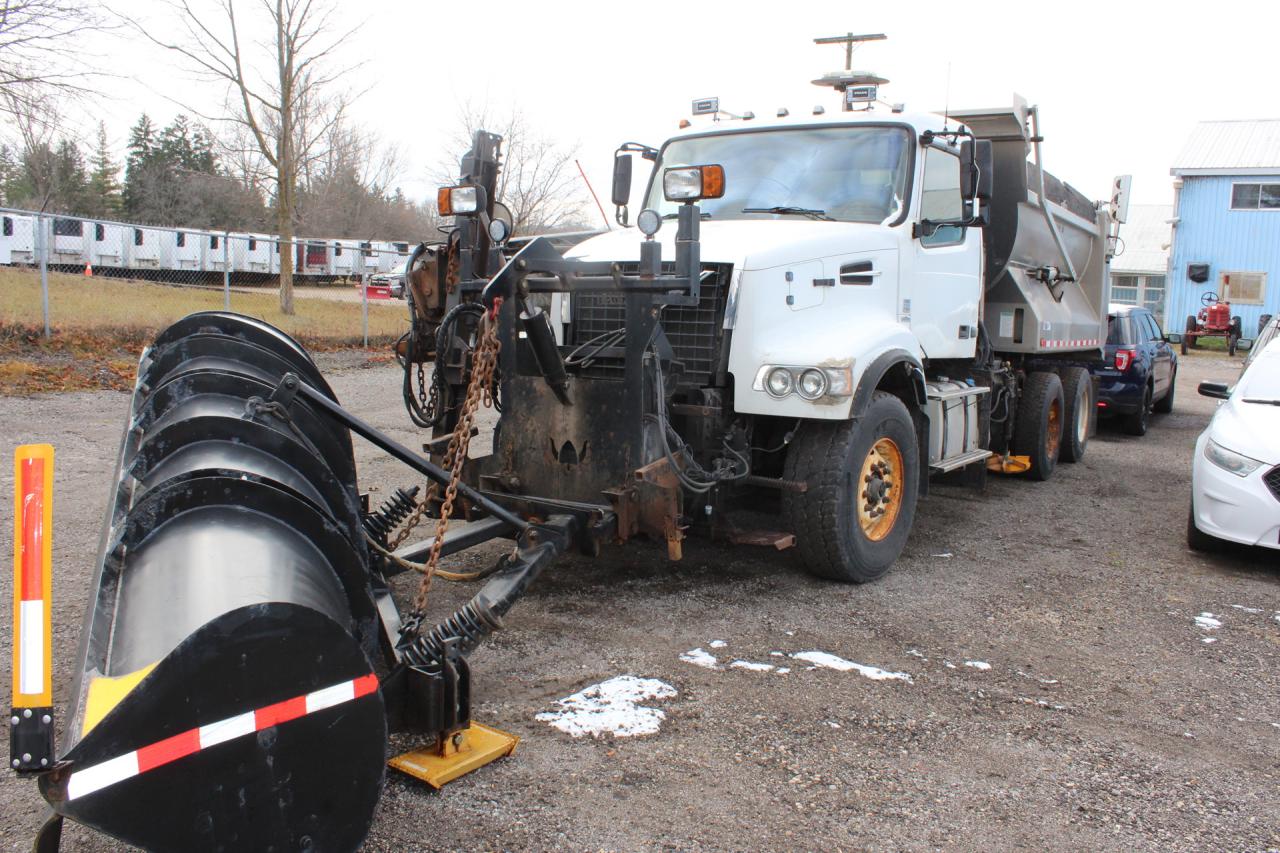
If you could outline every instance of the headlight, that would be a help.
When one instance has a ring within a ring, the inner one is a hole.
[[[723,166],[718,165],[699,166],[665,169],[663,177],[664,197],[669,201],[691,201],[706,198],[721,198],[725,193],[725,178]]]
[[[852,361],[847,367],[822,367],[766,364],[761,366],[756,375],[752,385],[753,390],[765,392],[776,398],[782,398],[794,392],[806,400],[812,402],[825,398],[849,397],[852,393]]]
[[[1211,462],[1217,466],[1241,478],[1247,477],[1263,463],[1225,448],[1210,439],[1205,443],[1204,456]]]
[[[816,368],[809,368],[802,372],[797,383],[797,391],[801,397],[807,400],[814,400],[824,395],[828,387],[828,381],[826,375],[820,370]]]
[[[473,186],[443,187],[438,192],[437,200],[440,216],[470,215],[476,213],[479,208],[479,193],[477,187]]]
[[[508,225],[504,220],[498,219],[494,219],[489,222],[488,232],[492,242],[500,244],[506,240],[510,233]]]
[[[765,390],[772,396],[781,398],[790,394],[794,386],[794,379],[791,371],[784,367],[775,367],[767,373],[765,384]]]

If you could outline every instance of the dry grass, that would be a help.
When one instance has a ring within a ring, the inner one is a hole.
[[[222,291],[95,276],[91,278],[59,273],[49,273],[49,296],[53,338],[45,339],[42,334],[41,292],[38,271],[0,267],[0,395],[97,388],[131,389],[138,356],[158,331],[190,312],[223,309]],[[268,321],[313,349],[358,347],[362,345],[361,303],[318,298],[296,298],[294,316],[282,315],[275,290],[264,289],[260,292],[232,292],[232,310]],[[404,303],[396,300],[389,304],[369,303],[369,347],[385,348],[408,327]]]

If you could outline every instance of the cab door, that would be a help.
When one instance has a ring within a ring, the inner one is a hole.
[[[923,163],[912,250],[905,254],[898,320],[910,327],[928,358],[968,358],[974,354],[981,288],[982,247],[980,229],[949,224],[933,230],[922,225],[925,220],[934,222],[963,219],[964,206],[960,186],[960,162],[958,154],[932,146],[921,148]]]

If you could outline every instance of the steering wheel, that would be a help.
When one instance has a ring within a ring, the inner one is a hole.
[[[1209,291],[1202,294],[1201,299],[1202,304],[1208,307],[1216,305],[1219,301],[1218,293]]]

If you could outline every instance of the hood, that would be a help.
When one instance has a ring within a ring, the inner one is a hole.
[[[704,263],[728,263],[745,270],[773,268],[782,265],[855,252],[892,248],[897,244],[890,228],[878,224],[817,221],[793,217],[784,219],[704,220],[701,224],[701,258]],[[634,227],[609,232],[587,240],[573,247],[567,256],[582,260],[638,262],[643,235]],[[663,244],[663,259],[668,262],[675,258],[676,221],[667,219],[655,239]]]
[[[1269,465],[1280,464],[1280,406],[1245,402],[1240,394],[1235,394],[1232,398],[1220,406],[1213,419],[1209,429],[1209,437],[1221,446]]]

